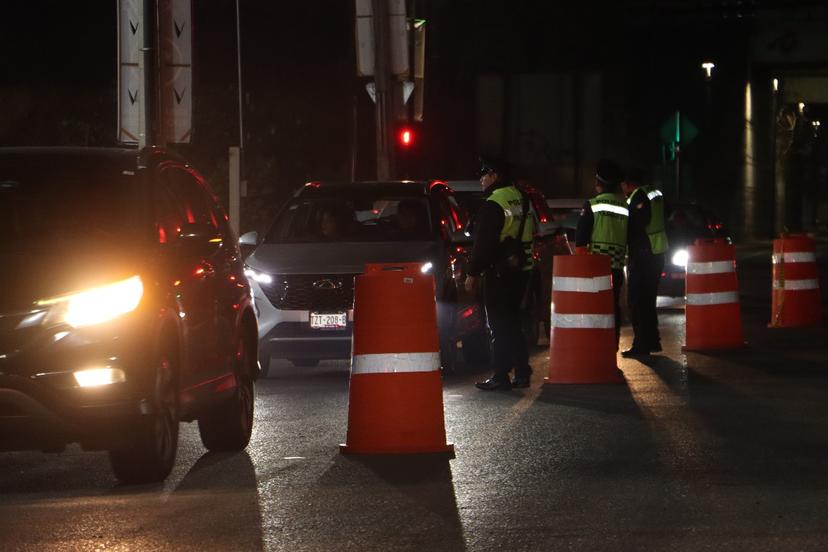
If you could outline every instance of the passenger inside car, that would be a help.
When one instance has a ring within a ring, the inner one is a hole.
[[[315,234],[324,241],[340,240],[346,238],[350,233],[350,227],[353,222],[353,214],[345,207],[332,204],[323,207],[318,211],[316,219],[317,221]]]

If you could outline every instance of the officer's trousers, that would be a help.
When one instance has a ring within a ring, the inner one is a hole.
[[[509,372],[514,368],[516,377],[529,377],[532,371],[529,365],[528,350],[521,323],[521,302],[529,282],[530,272],[521,271],[501,276],[490,270],[485,276],[485,306],[489,326],[492,335],[494,374],[494,379],[505,382],[509,377]]]
[[[628,265],[628,305],[634,333],[633,349],[652,350],[660,347],[660,335],[658,327],[657,308],[657,293],[664,264],[664,254],[654,255],[648,252],[631,253]]]

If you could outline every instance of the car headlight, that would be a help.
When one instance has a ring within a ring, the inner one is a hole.
[[[244,273],[248,278],[253,280],[261,284],[270,284],[273,282],[273,278],[271,275],[261,272],[259,272],[249,267],[245,267]]]
[[[75,293],[38,301],[37,306],[50,306],[50,311],[46,318],[46,322],[66,323],[74,327],[80,327],[98,324],[111,320],[136,309],[140,303],[144,290],[141,278],[138,275],[110,284]]]
[[[424,274],[428,274],[432,272],[433,268],[433,263],[431,262],[426,262],[421,265],[421,272]]]
[[[79,387],[85,388],[92,387],[97,387],[119,383],[126,381],[125,373],[121,369],[108,367],[96,368],[75,371],[73,375]]]
[[[688,262],[689,255],[687,249],[680,249],[675,252],[672,257],[671,261],[673,265],[682,267],[686,267]]]

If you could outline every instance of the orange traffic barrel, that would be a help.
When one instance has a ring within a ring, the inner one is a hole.
[[[553,266],[549,368],[545,383],[561,384],[618,383],[625,381],[616,363],[615,320],[610,257],[605,255],[576,254],[554,257]]]
[[[735,256],[735,248],[726,239],[700,239],[688,248],[688,259],[686,271],[686,332],[684,350],[710,350],[737,348],[745,346],[742,329]]]
[[[770,327],[796,327],[815,326],[821,324],[822,308],[819,286],[819,279],[816,261],[814,239],[806,234],[782,234],[779,239],[774,240],[772,259],[772,311]]]
[[[347,440],[339,449],[345,453],[370,454],[391,454],[453,452],[453,444],[446,444],[434,280],[432,276],[423,273],[419,263],[368,264],[364,274],[356,278]]]

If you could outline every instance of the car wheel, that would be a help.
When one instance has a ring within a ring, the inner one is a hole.
[[[320,359],[290,359],[290,361],[294,366],[299,367],[315,367],[319,365]]]
[[[178,445],[179,425],[178,399],[173,356],[169,353],[160,353],[155,360],[155,380],[152,401],[152,413],[141,417],[133,430],[129,432],[128,444],[109,450],[109,460],[115,476],[123,483],[147,483],[163,481],[169,474],[174,464]]]
[[[485,327],[480,330],[466,336],[462,340],[463,359],[466,364],[484,365],[489,363],[492,357],[492,347],[490,334],[488,328]]]
[[[231,398],[198,419],[199,432],[203,444],[209,451],[235,451],[244,449],[249,442],[252,432],[255,399],[253,378],[251,376],[251,356],[244,339],[240,337],[237,347],[235,366],[236,387]]]
[[[260,369],[259,376],[261,378],[266,378],[269,373],[271,361],[271,356],[269,351],[264,351],[260,350],[258,356],[259,365]]]

